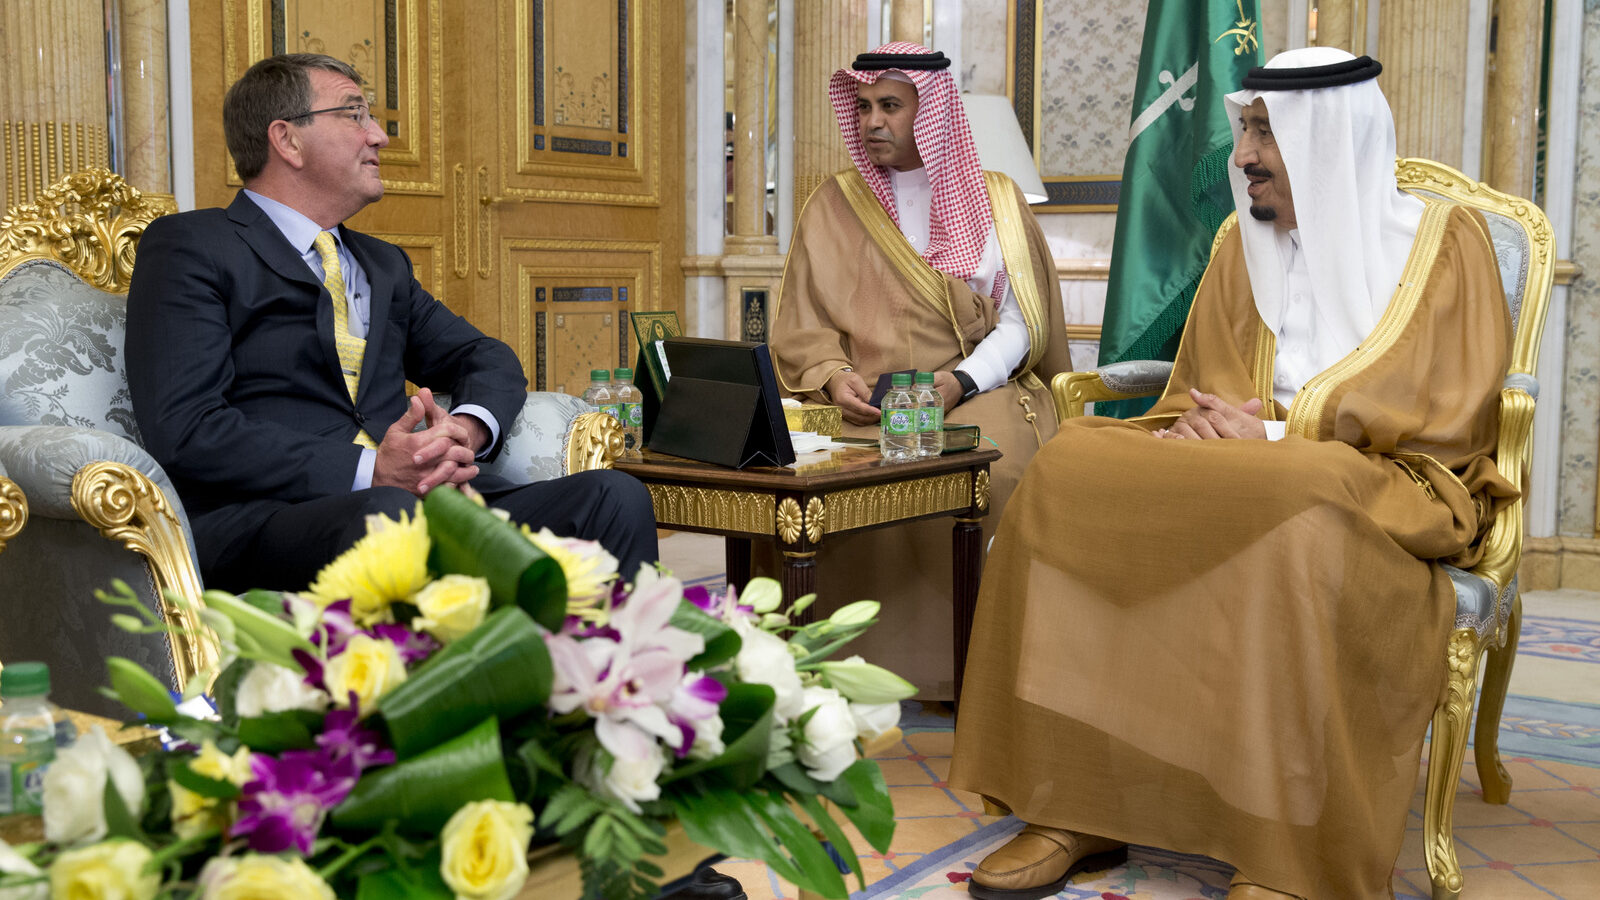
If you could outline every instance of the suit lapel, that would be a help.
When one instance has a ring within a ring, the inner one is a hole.
[[[307,285],[317,292],[318,298],[315,308],[315,325],[318,344],[322,351],[327,372],[344,394],[344,383],[333,332],[333,311],[326,287],[317,279],[296,249],[292,247],[274,222],[241,190],[228,209],[228,217],[238,226],[239,234],[269,269],[285,279]]]
[[[387,330],[385,326],[396,287],[394,272],[380,265],[370,252],[366,236],[341,226],[342,238],[366,276],[369,289],[369,324],[357,392],[357,405],[367,397],[369,381],[374,378]]]

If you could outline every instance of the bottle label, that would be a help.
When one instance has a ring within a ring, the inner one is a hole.
[[[54,755],[54,736],[33,735],[21,745],[21,753],[0,765],[0,813],[37,814],[42,812],[43,804],[44,774]]]
[[[625,426],[632,427],[642,427],[642,406],[638,403],[626,403],[621,404],[622,410],[622,422]]]
[[[917,425],[916,430],[919,434],[937,432],[942,431],[944,410],[941,405],[917,408]]]
[[[896,436],[910,435],[915,433],[915,410],[907,409],[883,409],[882,428],[885,433]]]
[[[610,416],[615,420],[621,421],[621,413],[619,404],[603,404],[598,410]]]

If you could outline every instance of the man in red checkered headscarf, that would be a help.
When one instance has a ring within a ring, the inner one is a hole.
[[[1032,455],[1057,429],[1046,381],[1070,367],[1057,277],[1045,238],[1016,186],[1004,174],[983,172],[945,54],[900,41],[858,56],[852,67],[833,73],[828,92],[854,166],[826,179],[808,201],[796,227],[769,342],[781,383],[791,395],[840,406],[848,434],[877,437],[881,410],[872,402],[873,386],[895,371],[933,371],[950,424],[977,424],[985,441],[1006,453],[993,469],[988,531],[998,523],[1006,499]],[[827,548],[828,563],[816,566],[827,603],[868,596],[885,601],[882,614],[892,625],[876,629],[880,650],[863,649],[915,682],[927,697],[952,697],[954,677],[950,653],[927,654],[927,648],[953,646],[944,598],[948,595],[948,529],[936,523],[862,536]],[[901,561],[892,567],[879,565],[887,553]]]

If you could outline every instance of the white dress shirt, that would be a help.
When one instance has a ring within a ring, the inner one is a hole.
[[[319,283],[326,280],[320,253],[314,245],[315,237],[325,229],[295,209],[245,188],[244,192],[266,214],[304,261]],[[334,235],[342,271],[348,311],[348,327],[352,336],[365,339],[369,331],[371,310],[370,285],[367,275],[340,237],[340,229],[327,229]],[[476,404],[461,404],[450,410],[451,414],[465,413],[480,419],[489,430],[491,438],[485,449],[476,455],[481,460],[498,439],[499,431],[497,420],[490,411]],[[371,486],[377,451],[372,448],[363,448],[351,490],[361,490]]]
[[[1000,306],[1000,319],[997,325],[956,368],[970,375],[980,392],[986,392],[1004,384],[1025,358],[1029,345],[1026,323],[1008,278]],[[925,168],[905,172],[889,169],[902,234],[919,254],[926,251],[930,238],[932,188]],[[995,231],[991,224],[979,267],[967,281],[973,291],[983,297],[991,297],[996,279],[1005,267]]]

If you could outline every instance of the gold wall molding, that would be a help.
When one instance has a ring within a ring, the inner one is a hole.
[[[989,506],[990,488],[990,472],[985,469],[978,473],[974,481],[973,496],[974,505],[980,510],[987,511]]]
[[[0,124],[0,142],[3,146],[5,174],[0,197],[6,207],[34,200],[43,187],[72,172],[92,167],[104,167],[110,163],[108,131],[103,125],[76,123],[7,120]]]
[[[782,542],[791,544],[797,541],[801,533],[804,520],[801,508],[796,500],[792,497],[785,497],[778,503],[775,513],[775,533]]]
[[[108,136],[106,9],[103,0],[5,0],[0,27],[0,59],[6,60],[4,79],[0,77],[0,144],[4,145],[5,177],[0,179],[0,210],[33,200],[38,192],[70,172],[87,167],[112,165]]]
[[[967,508],[973,506],[973,478],[969,472],[962,471],[909,481],[869,486],[825,493],[823,498],[828,510],[825,532],[830,534],[883,523]]]
[[[101,461],[86,465],[73,476],[70,501],[75,512],[104,536],[147,559],[161,604],[163,619],[177,631],[170,637],[178,685],[187,686],[192,677],[217,665],[217,650],[198,614],[202,588],[182,527],[161,490],[143,473],[121,462]],[[183,605],[173,604],[165,595],[171,591],[191,602]]]
[[[0,551],[4,550],[6,543],[16,537],[25,525],[28,517],[28,508],[26,498],[18,485],[8,478],[0,475]]]
[[[805,517],[807,538],[813,543],[820,542],[826,530],[826,508],[824,500],[820,497],[812,496],[807,503]]]
[[[686,277],[759,276],[782,278],[786,258],[782,255],[701,255],[683,257],[679,262]]]
[[[776,520],[776,499],[770,494],[666,484],[646,484],[651,494],[658,524],[731,530],[756,535],[772,535]]]

